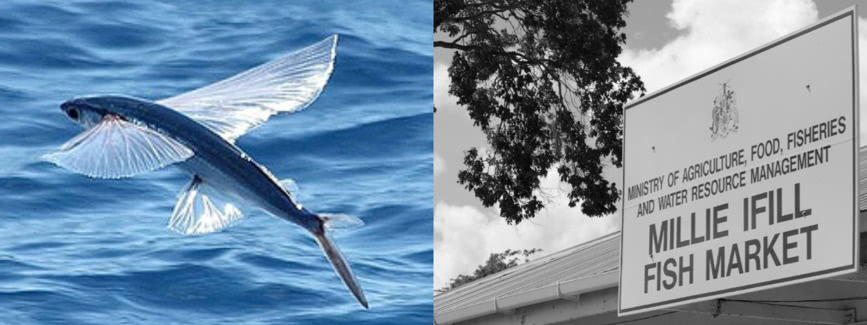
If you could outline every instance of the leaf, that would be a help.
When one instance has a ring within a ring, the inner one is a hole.
[[[540,180],[555,166],[562,181],[572,187],[567,194],[572,206],[580,203],[582,212],[589,216],[600,216],[614,212],[621,192],[603,177],[603,165],[609,162],[618,167],[622,164],[622,107],[629,99],[644,92],[643,83],[629,67],[622,66],[617,60],[625,40],[622,32],[628,0],[603,1],[577,0],[468,2],[456,0],[434,0],[434,30],[450,34],[451,39],[435,41],[433,46],[455,50],[449,70],[449,93],[457,98],[457,103],[465,108],[473,122],[486,136],[489,153],[481,156],[475,148],[467,151],[464,158],[465,168],[458,173],[458,181],[486,206],[499,205],[501,216],[512,225],[534,217],[546,204],[535,195],[540,189]]]

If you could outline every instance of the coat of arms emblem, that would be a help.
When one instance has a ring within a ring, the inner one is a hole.
[[[723,83],[719,94],[714,100],[714,106],[712,112],[711,139],[715,140],[719,138],[724,138],[731,133],[735,133],[738,129],[738,112],[736,106],[736,99],[734,91],[725,83]]]

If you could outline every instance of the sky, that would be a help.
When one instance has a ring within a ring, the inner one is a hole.
[[[569,208],[566,196],[568,185],[559,183],[556,172],[550,172],[541,185],[545,195],[551,199],[546,208],[535,217],[516,226],[505,224],[496,207],[484,208],[474,195],[457,183],[457,174],[463,167],[463,152],[472,147],[484,149],[486,145],[484,135],[472,123],[465,109],[456,104],[456,99],[447,93],[449,82],[447,69],[452,57],[452,51],[434,48],[434,104],[438,111],[434,118],[434,289],[444,287],[449,280],[461,274],[469,274],[491,254],[510,249],[542,248],[544,252],[538,258],[619,230],[621,216],[616,214],[593,219],[582,214],[579,207]],[[707,69],[745,52],[798,30],[825,17],[852,6],[856,1],[770,0],[766,1],[744,0],[719,1],[703,0],[668,0],[664,1],[635,1],[629,5],[624,32],[628,37],[619,61],[634,69],[642,79],[649,93]],[[861,65],[861,104],[863,108],[867,95],[867,83],[864,67],[867,54],[867,11],[862,10],[859,16],[859,53]],[[608,177],[619,177],[620,170],[605,170]],[[435,40],[447,39],[447,35],[435,34]],[[861,142],[866,143],[865,131],[862,127]],[[862,126],[867,119],[867,114],[862,114]]]

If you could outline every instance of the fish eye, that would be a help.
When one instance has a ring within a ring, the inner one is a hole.
[[[70,109],[66,111],[67,114],[71,119],[76,120],[78,119],[78,114],[77,110],[73,108],[74,109]]]

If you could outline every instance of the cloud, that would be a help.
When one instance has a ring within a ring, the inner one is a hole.
[[[520,249],[543,248],[543,256],[615,231],[619,228],[619,216],[613,215],[600,218],[589,218],[580,213],[580,208],[568,208],[565,191],[561,190],[558,175],[552,170],[542,181],[541,187],[549,194],[551,200],[546,209],[540,212],[535,218],[522,222],[519,226],[509,225],[500,217],[495,209],[482,210],[471,206],[457,206],[442,202],[436,203],[434,217],[434,289],[443,288],[449,280],[461,274],[469,274],[492,253],[502,252],[507,249]]]
[[[675,0],[667,17],[672,27],[680,31],[680,36],[656,49],[634,49],[626,48],[620,58],[621,62],[633,68],[641,77],[649,91],[653,91],[706,69],[747,51],[785,35],[816,21],[818,17],[817,7],[811,0],[782,0],[760,1],[750,0],[728,1],[713,1]]]
[[[448,72],[448,65],[441,63],[434,63],[434,105],[438,110],[443,109],[448,109],[456,106],[456,98],[448,94],[450,82]]]
[[[647,90],[651,92],[683,79],[804,27],[818,20],[818,12],[815,3],[809,0],[790,0],[756,1],[747,0],[729,1],[675,0],[667,17],[671,26],[681,32],[680,36],[655,49],[632,49],[627,46],[620,58],[621,62],[635,70],[645,83]],[[860,106],[867,107],[867,80],[863,79],[867,74],[867,19],[859,17],[859,44]],[[867,144],[867,114],[861,114],[861,145]]]
[[[444,159],[438,153],[434,152],[433,158],[433,162],[434,176],[437,176],[443,173],[446,169],[446,167]]]

